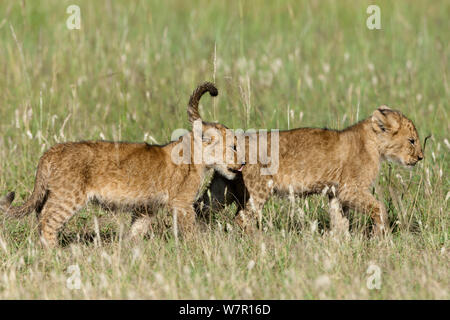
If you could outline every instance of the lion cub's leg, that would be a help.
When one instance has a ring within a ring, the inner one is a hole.
[[[262,179],[256,183],[249,183],[247,187],[249,198],[244,209],[238,212],[235,218],[235,222],[240,228],[246,232],[252,232],[254,229],[254,225],[257,220],[260,228],[261,228],[262,218],[262,210],[266,202],[272,193],[273,189],[273,180],[269,179]]]
[[[134,213],[132,219],[132,223],[129,237],[134,240],[145,237],[151,229],[152,217],[148,215],[144,214],[140,214]]]
[[[331,230],[339,234],[341,234],[348,235],[349,231],[349,223],[348,219],[344,216],[343,211],[342,205],[337,197],[330,197],[329,206],[330,220]]]
[[[39,216],[39,226],[41,239],[45,246],[49,247],[53,247],[57,246],[57,239],[58,233],[69,219],[86,204],[86,198],[81,191],[75,191],[73,195],[68,196],[61,193],[57,194],[52,192],[51,191],[46,202]]]
[[[251,203],[250,207],[252,208],[247,207],[243,210],[239,210],[235,218],[235,223],[244,231],[248,233],[252,233],[255,228],[255,222],[259,221],[260,225],[262,218],[262,210],[264,205],[266,201],[265,200],[253,198],[250,195],[248,206],[250,202]]]
[[[340,191],[338,197],[344,205],[348,206],[358,211],[370,214],[371,217],[374,223],[373,232],[374,235],[380,235],[385,234],[388,230],[388,219],[386,210],[383,204],[377,200],[374,196],[367,191],[362,191],[358,188],[359,189],[353,189],[348,188]]]
[[[172,204],[171,208],[175,218],[176,218],[177,228],[180,232],[182,236],[187,237],[191,237],[196,230],[196,219],[195,211],[191,203],[186,203],[176,202]]]

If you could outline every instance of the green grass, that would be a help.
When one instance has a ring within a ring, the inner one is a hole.
[[[91,205],[68,224],[61,236],[64,247],[53,251],[44,251],[38,243],[36,218],[31,216],[19,221],[2,221],[0,232],[0,298],[149,298],[350,299],[449,299],[449,220],[448,216],[449,180],[449,33],[447,28],[450,9],[449,1],[380,1],[382,30],[368,30],[366,8],[372,1],[176,1],[44,1],[2,1],[0,8],[0,193],[15,189],[20,202],[31,194],[37,162],[44,151],[56,142],[95,139],[167,142],[175,128],[188,128],[186,106],[190,94],[197,84],[206,80],[216,82],[220,93],[216,99],[204,98],[200,108],[204,119],[218,121],[232,128],[291,128],[303,126],[342,128],[369,115],[378,105],[385,104],[402,111],[416,123],[421,139],[431,133],[433,138],[427,145],[425,159],[411,172],[399,166],[384,164],[380,173],[376,196],[387,205],[393,229],[392,235],[384,240],[367,238],[366,233],[368,219],[354,212],[351,217],[351,239],[340,239],[330,235],[326,200],[318,196],[294,201],[274,198],[264,207],[264,231],[249,238],[233,229],[230,210],[214,215],[199,235],[190,241],[176,242],[172,235],[169,218],[161,212],[151,238],[134,243],[123,240],[130,226],[127,214],[110,215]],[[81,7],[81,30],[68,30],[66,9],[72,3]],[[69,290],[66,285],[71,265],[79,265],[82,284],[80,290]],[[381,290],[369,290],[367,268],[373,264],[380,267]]]

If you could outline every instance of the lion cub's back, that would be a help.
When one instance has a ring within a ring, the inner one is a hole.
[[[292,162],[293,161],[303,161],[308,162],[313,161],[330,160],[329,157],[331,154],[336,153],[336,151],[340,137],[338,131],[324,129],[310,128],[302,128],[288,131],[280,132],[280,159]]]
[[[41,162],[49,163],[52,169],[52,176],[58,176],[62,175],[68,177],[81,175],[87,180],[92,180],[101,176],[109,176],[117,173],[123,171],[129,176],[138,176],[143,174],[142,167],[150,163],[156,166],[164,160],[164,154],[159,146],[150,146],[145,143],[112,142],[104,141],[84,141],[80,142],[70,142],[58,144],[49,149],[42,157]]]

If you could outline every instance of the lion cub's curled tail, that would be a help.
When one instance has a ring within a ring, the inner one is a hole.
[[[209,82],[205,82],[197,87],[192,94],[189,101],[187,113],[188,113],[188,118],[190,123],[192,123],[197,120],[201,120],[201,117],[198,110],[199,101],[203,94],[207,92],[209,92],[212,97],[213,95],[213,97],[218,95],[218,90],[213,83]]]

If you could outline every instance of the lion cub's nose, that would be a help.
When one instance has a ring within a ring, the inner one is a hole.
[[[422,160],[423,159],[423,155],[421,152],[418,156],[418,161]]]

